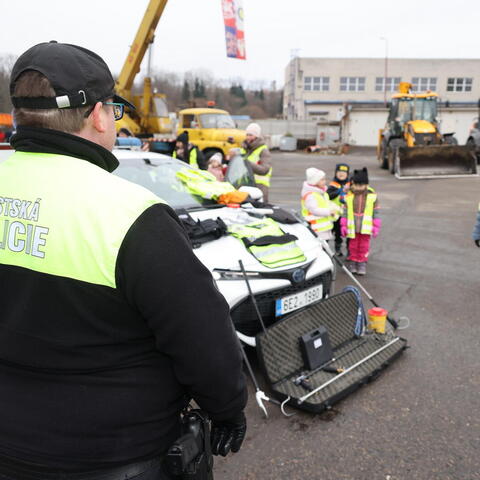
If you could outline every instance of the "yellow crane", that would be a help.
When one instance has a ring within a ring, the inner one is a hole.
[[[171,121],[168,115],[168,109],[165,94],[153,92],[151,79],[149,73],[144,79],[143,90],[142,94],[134,95],[132,89],[135,78],[138,73],[147,49],[153,42],[156,28],[168,0],[150,0],[133,42],[116,83],[116,92],[135,105],[136,111],[126,114],[117,124],[117,129],[124,127],[128,128],[135,135],[148,136],[158,133],[172,133]]]

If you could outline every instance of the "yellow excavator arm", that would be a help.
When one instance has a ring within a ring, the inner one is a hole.
[[[129,100],[131,99],[131,90],[135,77],[140,70],[140,66],[149,45],[153,42],[154,38],[155,30],[168,0],[150,0],[149,4],[143,18],[131,47],[129,53],[118,78],[116,88],[119,95],[124,96]]]

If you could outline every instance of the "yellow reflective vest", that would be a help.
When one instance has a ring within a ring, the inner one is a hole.
[[[238,224],[229,226],[228,232],[242,241],[250,253],[265,266],[271,268],[275,268],[305,261],[306,257],[301,249],[295,242],[296,237],[289,234],[285,234],[276,221],[270,218],[260,220],[256,220],[248,224]]]
[[[257,164],[259,163],[261,152],[268,148],[266,145],[261,145],[255,149],[246,157],[248,161]],[[258,184],[264,185],[269,188],[270,184],[270,177],[271,179],[273,169],[271,167],[268,172],[264,175],[254,174],[255,182]],[[245,154],[246,150],[242,148],[242,153]]]
[[[345,195],[346,194],[340,194],[342,195],[337,195],[334,199],[330,200],[337,205],[341,207],[343,207],[344,200],[343,199]],[[343,185],[338,182],[335,181],[331,181],[329,185],[334,187],[338,189],[342,189],[346,187],[346,186],[350,186],[350,182],[348,182]]]
[[[373,226],[373,215],[374,207],[377,197],[377,195],[372,187],[368,187],[362,221],[360,233],[371,235]],[[350,192],[345,196],[347,219],[347,238],[355,238],[355,228],[354,207],[353,203],[354,197],[354,193]]]
[[[141,214],[151,206],[163,201],[146,189],[124,180],[84,160],[64,155],[16,151],[2,165],[0,208],[0,263],[28,269],[37,272],[115,288],[115,267],[119,250],[125,236],[132,225]],[[52,172],[56,173],[55,182],[52,181]],[[67,198],[68,208],[62,208]],[[94,191],[96,195],[89,195],[89,191]]]
[[[188,157],[189,155],[188,161],[189,165],[194,167],[199,168],[197,157],[197,148],[193,147],[189,150]],[[178,152],[174,151],[172,156],[174,157],[172,158],[177,158],[177,153]]]
[[[201,196],[202,198],[216,200],[222,195],[236,190],[229,182],[219,182],[214,175],[207,171],[193,169],[186,167],[179,170],[176,175],[182,182],[190,193]]]
[[[302,197],[301,204],[302,208],[301,212],[303,217],[310,223],[312,228],[316,233],[328,231],[333,228],[333,222],[338,219],[338,215],[331,215],[320,217],[315,215],[307,209],[305,201],[308,196],[311,194],[316,201],[319,208],[331,208],[332,201],[330,201],[328,194],[325,192],[323,193],[312,191],[307,193]]]

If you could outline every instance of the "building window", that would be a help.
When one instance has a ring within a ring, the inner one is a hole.
[[[329,91],[329,77],[304,77],[304,90],[313,91]]]
[[[472,84],[473,78],[448,78],[447,85],[447,91],[454,92],[470,92],[472,89]]]
[[[437,78],[433,77],[412,77],[412,92],[420,92],[429,90],[433,91],[437,89]]]
[[[398,90],[398,87],[401,80],[401,77],[376,77],[375,87],[375,91],[383,92],[384,91],[394,92]],[[386,83],[386,87],[385,89],[385,85]]]
[[[365,91],[365,77],[340,77],[340,91]]]

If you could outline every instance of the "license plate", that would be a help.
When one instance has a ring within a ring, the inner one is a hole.
[[[276,304],[275,315],[280,316],[321,300],[323,291],[322,284],[316,286],[289,296],[284,297],[276,300]]]

